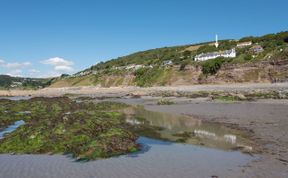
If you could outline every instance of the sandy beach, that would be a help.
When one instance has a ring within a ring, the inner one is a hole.
[[[169,86],[153,87],[143,88],[131,86],[132,87],[114,87],[106,88],[90,86],[84,87],[77,87],[55,88],[46,88],[38,90],[0,90],[0,96],[35,96],[35,97],[39,96],[50,97],[61,96],[66,94],[85,95],[89,95],[106,96],[115,97],[124,96],[128,94],[143,95],[149,95],[161,92],[190,92],[209,91],[238,92],[242,92],[265,91],[288,91],[288,83],[279,83],[273,84],[267,83],[251,84],[233,84],[211,85],[202,85],[180,86]]]
[[[70,88],[63,88],[57,89],[49,88],[36,91],[1,91],[0,96],[32,96],[30,97],[42,96],[53,97],[68,94],[92,97],[107,97],[114,101],[123,102],[131,104],[143,105],[147,110],[166,113],[191,116],[205,121],[218,123],[250,133],[255,144],[259,148],[258,152],[253,159],[249,159],[243,162],[237,162],[232,168],[224,167],[218,169],[214,172],[220,177],[267,177],[281,178],[288,177],[288,123],[288,100],[284,99],[280,100],[270,99],[250,101],[244,101],[228,102],[212,100],[208,97],[204,98],[171,97],[167,98],[175,103],[171,105],[157,105],[157,100],[162,97],[157,97],[149,96],[153,93],[167,91],[184,91],[188,92],[207,91],[241,92],[246,91],[283,91],[287,92],[288,86],[287,82],[281,84],[253,84],[221,85],[186,86],[174,88],[175,87],[164,87],[142,88],[131,87],[127,88],[98,88],[92,87]],[[20,156],[0,155],[2,171],[5,171],[4,177],[9,176],[19,177],[19,174],[13,172],[12,167],[16,166],[17,170],[29,171],[36,170],[25,166],[20,169],[18,160],[24,164],[31,161],[27,156]],[[55,161],[65,169],[69,175],[69,169],[75,166],[57,155],[55,158],[48,156],[31,156],[33,165],[39,166],[43,168],[48,166],[46,177],[49,171],[54,170],[53,166]],[[128,172],[121,174],[127,177],[140,177],[145,173],[139,172]],[[199,168],[199,177],[208,177],[213,175],[213,171],[206,175],[200,173],[204,167]],[[110,174],[99,174],[98,177],[115,177],[114,171]],[[189,177],[189,165],[185,170],[181,177]],[[87,177],[88,173],[80,174],[84,169],[79,172],[79,177]],[[177,170],[182,170],[174,164],[169,168]],[[36,177],[41,174],[27,174],[28,177]],[[112,162],[117,160],[113,158],[102,162]],[[168,177],[165,172],[159,177]],[[209,160],[215,161],[211,153]],[[123,170],[129,169],[129,162]],[[88,168],[92,164],[102,164],[96,162],[89,164]],[[152,176],[158,176],[157,170]],[[60,175],[56,172],[54,178]],[[186,162],[181,166],[188,164],[193,164]],[[139,98],[132,97],[135,95],[139,96]],[[1,161],[5,159],[5,164]],[[105,166],[100,169],[105,170]],[[62,178],[66,176],[61,174]],[[88,176],[92,177],[93,173]],[[91,166],[88,170],[92,170]],[[173,176],[173,173],[168,174]],[[146,169],[141,171],[147,171]]]

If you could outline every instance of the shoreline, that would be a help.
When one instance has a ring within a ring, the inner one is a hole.
[[[279,91],[288,92],[288,83],[277,83],[273,84],[269,83],[237,83],[235,84],[225,84],[201,85],[179,86],[159,86],[143,88],[139,87],[132,86],[124,87],[114,87],[106,88],[90,86],[76,87],[52,88],[47,88],[36,90],[0,90],[0,96],[29,96],[38,97],[42,96],[47,97],[51,97],[62,96],[67,94],[76,95],[81,95],[79,94],[87,95],[91,94],[92,95],[107,96],[111,95],[112,96],[137,95],[144,96],[146,95],[161,94],[161,92],[171,92],[177,95],[175,92],[185,92],[189,93],[202,92],[240,92],[238,93],[247,92],[268,92]]]
[[[287,99],[259,99],[252,101],[231,101],[227,102],[213,99],[209,96],[203,97],[195,96],[195,98],[174,96],[168,97],[165,95],[167,91],[172,92],[183,91],[192,93],[204,91],[221,91],[224,93],[237,92],[235,93],[252,92],[288,92],[288,83],[280,84],[262,84],[218,85],[189,86],[177,87],[162,87],[140,88],[135,87],[121,88],[105,88],[87,87],[48,89],[33,92],[30,97],[36,97],[40,96],[51,97],[69,95],[77,97],[84,96],[98,98],[115,98],[121,101],[125,100],[130,102],[130,100],[136,104],[143,105],[147,110],[166,113],[184,115],[196,117],[204,121],[219,123],[252,133],[252,138],[261,149],[262,152],[257,160],[254,160],[243,167],[234,173],[233,177],[288,177],[288,136],[287,132],[288,128],[287,122],[288,120]],[[176,102],[170,105],[157,105],[157,99],[165,97]],[[23,96],[21,92],[16,92],[14,96]]]

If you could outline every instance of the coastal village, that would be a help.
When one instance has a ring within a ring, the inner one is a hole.
[[[227,58],[233,58],[237,57],[237,51],[238,49],[249,48],[249,53],[252,54],[253,59],[257,54],[258,54],[264,51],[263,47],[261,45],[255,44],[254,45],[252,41],[244,41],[238,42],[240,41],[234,40],[238,43],[233,48],[225,50],[217,50],[212,52],[202,53],[192,56],[188,56],[190,57],[192,61],[200,62],[218,58],[220,57]],[[128,64],[130,65],[122,66],[114,66],[110,69],[115,70],[122,70],[135,71],[142,68],[152,68],[155,66],[153,65],[133,64]],[[90,75],[95,75],[99,73],[99,71],[95,70],[87,70],[68,76],[64,77],[67,78],[81,77],[85,76]],[[168,60],[164,60],[161,65],[161,67],[170,67],[174,66],[173,62],[173,58]],[[221,42],[218,41],[218,35],[216,35],[215,42],[213,45],[218,49]],[[179,57],[183,59],[183,56]]]

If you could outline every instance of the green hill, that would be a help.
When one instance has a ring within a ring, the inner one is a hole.
[[[14,77],[7,75],[0,75],[0,89],[36,89],[43,88],[50,85],[51,83],[51,79],[47,79],[31,78]]]
[[[70,76],[64,75],[58,78],[43,83],[36,80],[38,86],[46,86],[52,83],[51,87],[88,86],[99,86],[103,87],[120,86],[139,86],[143,87],[173,85],[173,86],[199,84],[208,83],[206,84],[217,83],[266,82],[279,82],[288,81],[288,31],[256,37],[251,36],[242,38],[238,40],[223,40],[219,41],[219,48],[215,47],[213,42],[208,42],[197,44],[169,47],[158,48],[139,52],[100,63]],[[196,55],[223,51],[232,49],[236,49],[237,56],[233,58],[224,58],[222,57],[205,61],[194,61]],[[245,42],[251,42],[251,45],[239,47],[239,44]],[[12,86],[9,82],[3,86]]]

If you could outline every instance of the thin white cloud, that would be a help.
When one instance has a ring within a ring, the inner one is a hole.
[[[14,69],[16,70],[9,71],[9,72],[5,74],[8,75],[17,77],[21,77],[22,75],[22,70],[18,69]]]
[[[0,59],[0,66],[3,66],[5,63],[5,61]]]
[[[29,72],[32,73],[40,73],[40,71],[36,69],[30,69]]]
[[[5,63],[5,61],[3,62],[1,66],[2,66],[9,69],[21,69],[26,68],[32,65],[31,64],[30,62],[17,63],[19,62],[11,63]]]
[[[52,71],[48,72],[49,73],[39,75],[40,78],[45,78],[58,77],[62,75],[61,73],[55,71]]]
[[[54,67],[54,72],[52,73],[58,76],[59,73],[66,73],[73,72],[74,70],[74,68],[72,67],[74,64],[74,62],[72,61],[66,60],[62,58],[58,57],[53,57],[55,58],[46,59],[48,60],[41,61],[41,63],[46,65],[50,65]]]
[[[59,57],[55,57],[53,58],[52,58],[42,61],[43,64],[51,65],[56,66],[71,66],[75,64],[71,61],[69,61]]]
[[[0,59],[0,67],[4,69],[5,70],[1,72],[4,73],[5,73],[6,70],[6,74],[12,76],[16,76],[20,77],[23,76],[23,70],[29,69],[32,64],[29,62],[11,62],[13,63],[7,62],[5,61]]]
[[[52,77],[61,76],[61,74],[66,73],[70,74],[74,72],[76,70],[72,67],[74,66],[74,62],[72,61],[66,60],[62,58],[58,57],[54,57],[40,62],[41,63],[52,67],[52,69],[46,68],[49,70],[44,70],[39,71],[38,68],[31,68],[33,67],[32,63],[28,62],[8,62],[4,60],[0,59],[0,73],[9,75],[14,76],[37,77],[35,78],[44,77]]]
[[[57,71],[62,72],[72,72],[74,69],[72,67],[68,66],[55,66],[55,68],[53,68]]]
[[[0,59],[0,66],[8,69],[14,69],[14,70],[27,68],[28,67],[32,65],[30,62],[23,62],[19,63],[19,62],[12,63],[4,62],[6,61]]]

